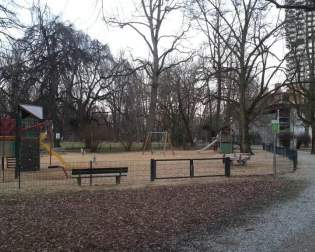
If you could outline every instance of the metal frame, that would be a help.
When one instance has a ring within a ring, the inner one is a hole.
[[[162,137],[161,141],[163,145],[163,149],[164,155],[166,151],[166,147],[169,143],[170,147],[171,151],[172,149],[172,153],[174,156],[174,150],[171,142],[170,135],[168,131],[152,131],[150,132],[149,132],[145,139],[143,147],[143,149],[142,153],[144,154],[147,149],[147,148],[150,143],[150,148],[151,154],[153,154],[152,141],[152,135],[162,135]]]
[[[221,176],[230,177],[231,173],[231,161],[230,157],[226,157],[222,158],[205,158],[185,159],[151,159],[150,164],[150,179],[153,183],[154,180],[161,179],[178,179],[187,178],[208,177],[216,177]],[[163,177],[157,177],[157,172],[156,174],[157,168],[157,162],[170,162],[173,161],[189,161],[189,176],[183,176]],[[219,175],[221,174],[215,175],[202,175],[196,176],[195,173],[194,161],[202,161],[202,160],[206,161],[209,160],[222,160],[224,165],[224,175]]]

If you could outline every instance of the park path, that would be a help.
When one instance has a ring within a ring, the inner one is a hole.
[[[297,172],[288,176],[297,179],[306,180],[308,185],[304,191],[296,198],[283,202],[279,201],[263,212],[252,213],[246,214],[246,224],[232,228],[220,234],[203,236],[181,244],[179,250],[184,251],[248,251],[278,251],[315,251],[315,156],[305,152],[299,152],[299,168]]]

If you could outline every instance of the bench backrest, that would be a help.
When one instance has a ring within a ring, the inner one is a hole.
[[[14,168],[15,170],[16,164],[16,158],[14,157],[8,157],[6,158],[7,162],[7,168]]]
[[[72,175],[82,175],[99,174],[119,174],[128,173],[128,167],[113,167],[109,168],[90,168],[76,169],[72,169]]]

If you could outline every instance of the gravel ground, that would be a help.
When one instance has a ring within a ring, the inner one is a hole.
[[[253,178],[236,181],[232,179],[225,182],[217,183],[181,185],[173,186],[160,186],[131,190],[86,191],[71,193],[31,194],[33,195],[22,194],[14,196],[10,195],[0,197],[0,251],[112,251],[166,251],[177,250],[181,243],[177,242],[178,238],[188,234],[187,239],[191,240],[192,235],[218,229],[228,220],[242,212],[246,212],[254,206],[261,204],[268,205],[284,191],[290,188],[287,180],[275,179],[269,176],[258,179]]]
[[[315,161],[315,157],[305,152],[299,152],[299,170],[294,174],[288,177],[302,183],[306,182],[307,186],[298,197],[294,197],[285,202],[276,200],[273,206],[264,211],[253,212],[251,211],[244,214],[242,218],[246,219],[246,224],[233,226],[233,220],[224,232],[212,234],[210,233],[197,236],[185,242],[181,241],[177,248],[182,251],[278,251],[315,251],[315,171],[314,167]]]

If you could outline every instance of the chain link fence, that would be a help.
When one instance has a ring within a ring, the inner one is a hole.
[[[275,153],[276,155],[276,166],[277,172],[284,173],[289,171],[287,170],[290,170],[294,172],[297,168],[298,166],[298,154],[297,150],[293,150],[288,148],[282,147],[277,146],[274,148],[273,144],[263,144],[263,150],[267,151],[271,153]]]
[[[218,180],[224,180],[225,170],[225,165],[221,154],[200,154],[191,151],[173,156],[173,160],[163,162],[157,160],[156,179],[152,180],[152,164],[151,155],[142,155],[143,160],[135,160],[117,157],[116,161],[101,159],[102,155],[98,156],[97,160],[91,161],[67,161],[67,177],[58,162],[49,162],[47,155],[42,157],[39,171],[25,171],[21,172],[19,177],[16,177],[14,165],[9,166],[6,160],[2,159],[2,163],[0,177],[0,193],[6,192],[27,191],[40,191],[44,190],[53,191],[81,190],[91,186],[90,184],[97,188],[97,186],[106,186],[106,188],[112,188],[116,187],[116,180],[115,176],[108,177],[96,175],[93,175],[92,182],[89,178],[85,178],[80,181],[81,187],[78,183],[77,178],[73,177],[71,173],[72,169],[107,168],[128,167],[128,171],[127,176],[122,176],[120,180],[120,186],[132,187],[145,186],[155,184],[175,183],[179,181],[198,183],[200,181],[214,181],[216,176]],[[273,174],[272,166],[273,154],[268,151],[272,149],[270,146],[265,145],[263,150],[255,150],[255,155],[251,156],[246,165],[243,166],[232,160],[230,168],[232,177],[271,175]],[[295,162],[297,163],[297,154],[286,151],[278,149],[277,162],[277,168],[279,173],[287,173],[293,171]],[[166,180],[160,179],[165,177],[170,178]],[[160,155],[156,160],[162,159]],[[131,152],[130,157],[134,156]],[[73,160],[77,159],[76,155]],[[179,160],[175,159],[179,156]],[[65,154],[65,156],[72,154]],[[178,179],[177,177],[183,177]]]

